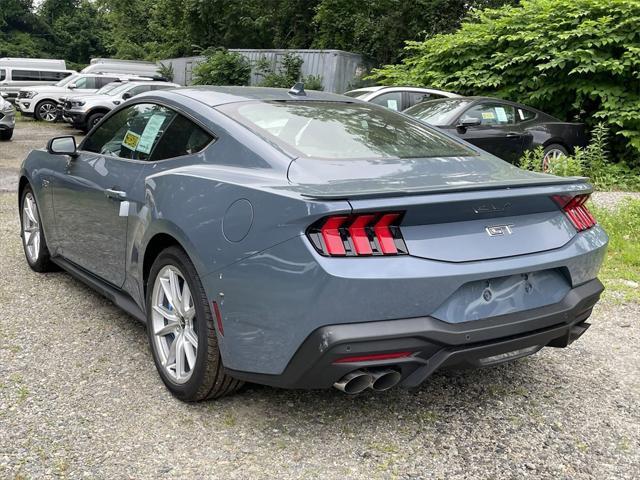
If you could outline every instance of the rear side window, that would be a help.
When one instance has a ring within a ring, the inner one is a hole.
[[[110,83],[119,81],[119,79],[114,77],[94,77],[95,85],[95,87],[83,87],[86,88],[101,88],[106,85]]]
[[[523,121],[528,121],[534,119],[537,115],[533,112],[525,109],[519,108],[517,110],[518,116],[517,114],[518,120],[518,121],[525,122]]]
[[[83,149],[92,152],[128,159],[153,161],[176,157],[199,152],[211,142],[213,137],[189,120],[170,109],[156,104],[149,104],[145,103],[131,106],[120,111],[105,121],[85,142]]]
[[[191,121],[181,115],[177,114],[156,146],[151,156],[150,160],[161,160],[196,153],[204,149],[213,139],[213,137]]]
[[[41,77],[39,71],[31,70],[12,70],[12,79],[15,81],[40,81]]]
[[[0,81],[2,81],[6,79],[6,70],[2,69],[0,69]]]
[[[406,116],[365,103],[306,101],[297,100],[280,102],[240,102],[223,105],[217,108],[268,141],[279,146],[293,155],[320,159],[397,158],[411,158],[449,156],[473,156],[475,152],[440,132]]]

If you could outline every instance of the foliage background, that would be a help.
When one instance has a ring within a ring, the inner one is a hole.
[[[640,0],[523,0],[518,7],[508,6],[476,12],[454,33],[436,35],[422,42],[409,42],[405,50],[406,56],[401,63],[376,70],[373,75],[374,80],[389,84],[410,84],[427,85],[469,95],[491,95],[518,101],[538,108],[565,121],[580,120],[592,125],[599,121],[606,121],[615,133],[611,147],[617,158],[625,158],[640,167],[640,12]]]

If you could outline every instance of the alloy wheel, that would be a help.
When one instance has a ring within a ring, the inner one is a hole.
[[[564,152],[558,149],[552,149],[545,153],[543,158],[542,167],[542,172],[548,172],[550,163],[560,158],[565,156]]]
[[[39,219],[37,207],[31,191],[25,195],[23,202],[22,215],[23,241],[25,246],[25,250],[29,260],[33,264],[37,262],[39,256],[41,239]]]
[[[151,327],[153,335],[154,346],[160,361],[161,366],[169,378],[174,382],[180,384],[187,382],[191,377],[196,364],[198,346],[197,323],[194,303],[191,292],[185,277],[179,269],[172,265],[167,265],[160,270],[155,280],[152,295]]]
[[[38,113],[40,118],[48,122],[52,122],[56,120],[57,116],[57,106],[51,103],[44,103],[39,106]]]

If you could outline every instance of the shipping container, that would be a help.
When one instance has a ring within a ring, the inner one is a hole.
[[[251,49],[230,49],[229,51],[242,54],[254,65],[263,58],[270,62],[272,68],[279,69],[282,58],[289,53],[301,57],[304,62],[302,66],[302,73],[304,77],[312,75],[321,77],[324,90],[328,92],[343,93],[351,88],[355,79],[363,73],[363,60],[360,55],[338,50],[299,50],[289,49],[273,50]],[[193,68],[205,58],[201,56],[193,56],[162,60],[158,63],[172,67],[174,72],[173,81],[182,85],[191,85],[193,81]],[[262,78],[253,69],[251,77],[251,85],[257,85]]]

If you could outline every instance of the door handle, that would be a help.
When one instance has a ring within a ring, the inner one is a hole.
[[[121,201],[125,201],[127,197],[126,192],[113,189],[105,189],[104,193],[106,197],[114,200]]]
[[[512,132],[510,132],[506,134],[506,138],[512,138],[521,137],[521,134]]]

